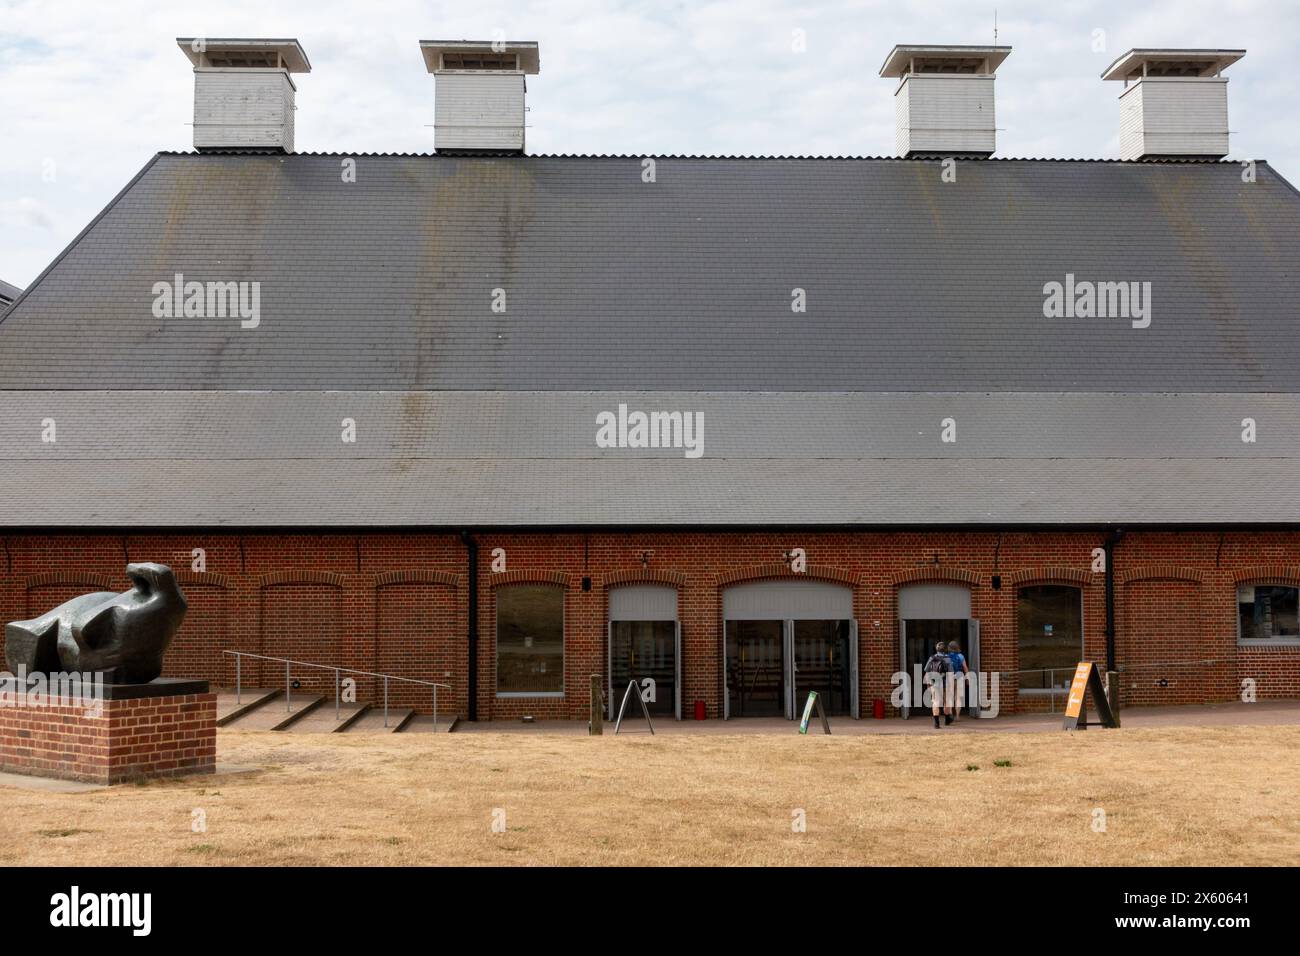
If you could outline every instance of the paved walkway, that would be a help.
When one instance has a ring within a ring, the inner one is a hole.
[[[1300,700],[1270,700],[1247,705],[1239,702],[1171,707],[1132,707],[1120,713],[1124,728],[1180,726],[1300,725]],[[841,735],[892,734],[1017,733],[1060,731],[1063,715],[1058,714],[1018,714],[989,719],[963,717],[952,725],[936,730],[928,714],[906,720],[895,718],[854,720],[847,718],[830,718],[832,733]],[[695,721],[657,720],[654,727],[657,734],[788,734],[797,732],[797,723],[777,718],[747,718],[728,721],[717,720]],[[452,733],[484,733],[587,734],[586,721],[539,721],[528,723],[514,721],[459,721]],[[647,733],[644,719],[624,720],[622,733]],[[808,734],[821,734],[820,722],[814,716]],[[606,722],[604,734],[613,734],[613,722]]]

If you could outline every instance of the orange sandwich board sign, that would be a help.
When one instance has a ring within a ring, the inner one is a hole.
[[[1070,687],[1064,718],[1063,729],[1087,729],[1087,697],[1090,691],[1103,727],[1118,727],[1111,710],[1099,670],[1094,662],[1079,662]]]

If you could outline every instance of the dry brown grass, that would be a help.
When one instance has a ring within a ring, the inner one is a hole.
[[[254,773],[62,795],[0,787],[0,864],[382,864],[1084,864],[1294,864],[1300,857],[1300,727],[1207,727],[1058,733],[840,737],[722,736],[603,737],[481,734],[354,737],[221,732],[221,761],[264,768]],[[1107,833],[1094,833],[1089,825],[1098,806],[1107,812]],[[191,810],[206,811],[207,833],[191,833]],[[807,811],[807,833],[791,832],[793,809]],[[505,809],[507,832],[491,832],[492,809]]]

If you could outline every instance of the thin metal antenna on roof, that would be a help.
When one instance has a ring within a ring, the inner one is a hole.
[[[995,7],[994,14],[994,22],[993,41],[995,47],[997,44],[998,36],[997,11]]]

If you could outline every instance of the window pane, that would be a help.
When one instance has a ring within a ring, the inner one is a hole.
[[[1240,633],[1241,639],[1300,638],[1300,616],[1298,612],[1300,590],[1293,587],[1261,585],[1239,587],[1238,594]]]
[[[501,588],[497,593],[497,693],[563,693],[563,589],[544,585],[517,585]]]
[[[1079,588],[1059,584],[1020,588],[1018,600],[1018,630],[1020,685],[1021,690],[1068,686],[1083,653],[1081,595]]]

